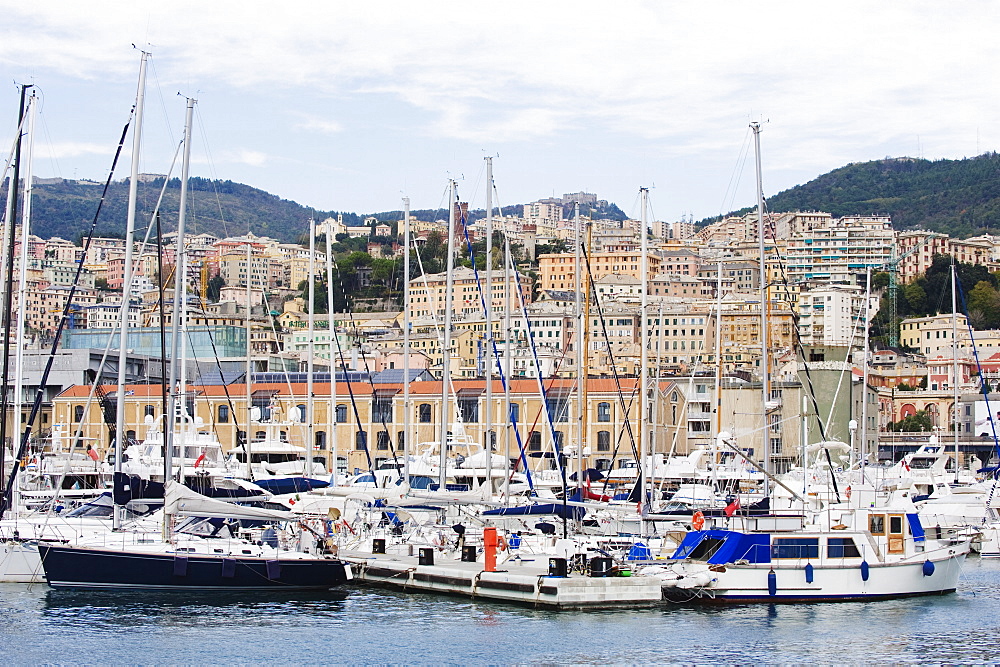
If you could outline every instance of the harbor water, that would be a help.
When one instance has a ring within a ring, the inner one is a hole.
[[[421,594],[408,594],[360,585],[322,594],[211,594],[53,590],[44,585],[0,585],[0,640],[4,664],[53,663],[203,664],[207,663],[498,664],[807,663],[980,663],[1000,660],[996,639],[1000,625],[1000,561],[968,559],[956,594],[868,603],[720,606],[663,605],[649,609],[610,611],[540,611],[512,605]]]

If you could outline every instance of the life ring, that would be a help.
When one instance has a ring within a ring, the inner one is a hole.
[[[705,519],[704,514],[700,511],[696,511],[693,515],[691,524],[694,529],[699,531],[703,528],[705,523]]]
[[[845,494],[847,499],[850,499],[852,494],[852,490],[851,486],[847,486],[845,489]]]
[[[506,551],[508,548],[508,544],[506,540],[503,535],[497,534],[497,548],[501,551]]]

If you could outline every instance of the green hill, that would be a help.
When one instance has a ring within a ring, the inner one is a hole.
[[[767,209],[774,212],[819,210],[828,212],[835,216],[875,214],[890,214],[896,229],[920,228],[947,233],[956,237],[966,237],[1000,229],[1000,154],[988,153],[974,158],[932,161],[909,158],[896,158],[847,165],[820,176],[805,184],[783,191],[767,199]],[[734,214],[742,214],[752,209],[748,208]],[[706,223],[719,219],[713,218],[701,222]]]
[[[319,220],[338,215],[338,211],[318,211],[249,186],[230,181],[191,178],[189,182],[189,210],[186,226],[188,233],[209,233],[219,237],[244,234],[248,227],[255,235],[272,237],[284,242],[299,242],[307,230],[308,221],[312,216]],[[42,238],[59,237],[76,242],[88,231],[103,188],[103,183],[60,179],[42,179],[34,186],[32,205],[32,232]],[[128,179],[112,182],[98,222],[97,236],[121,237],[125,234],[128,194]],[[140,234],[150,220],[165,179],[145,177],[139,184],[136,227]],[[167,232],[176,229],[180,190],[180,179],[171,179],[166,188],[161,206],[161,222]],[[348,226],[360,226],[369,215],[381,221],[396,221],[403,218],[402,210],[365,214],[340,212]],[[582,214],[623,220],[626,216],[613,204],[599,208],[584,207]],[[411,210],[412,219],[427,221],[447,218],[446,210]],[[496,211],[505,215],[520,215],[521,205],[512,205]],[[485,218],[485,210],[471,210],[470,220]],[[6,199],[6,187],[0,189],[0,202]]]

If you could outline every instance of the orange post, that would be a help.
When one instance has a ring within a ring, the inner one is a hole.
[[[485,556],[485,572],[492,572],[496,571],[496,561],[498,546],[498,540],[497,529],[494,527],[485,527],[483,530],[483,540]]]

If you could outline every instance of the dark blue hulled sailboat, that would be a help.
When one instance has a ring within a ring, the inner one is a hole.
[[[53,587],[212,590],[252,590],[269,589],[282,590],[327,589],[344,583],[352,577],[349,566],[331,554],[315,554],[279,549],[267,538],[254,542],[236,537],[234,527],[241,521],[288,521],[296,518],[292,513],[236,505],[199,495],[173,480],[166,484],[165,512],[173,515],[203,518],[189,523],[166,541],[154,534],[112,533],[96,541],[72,546],[41,542],[38,548],[48,583]]]

